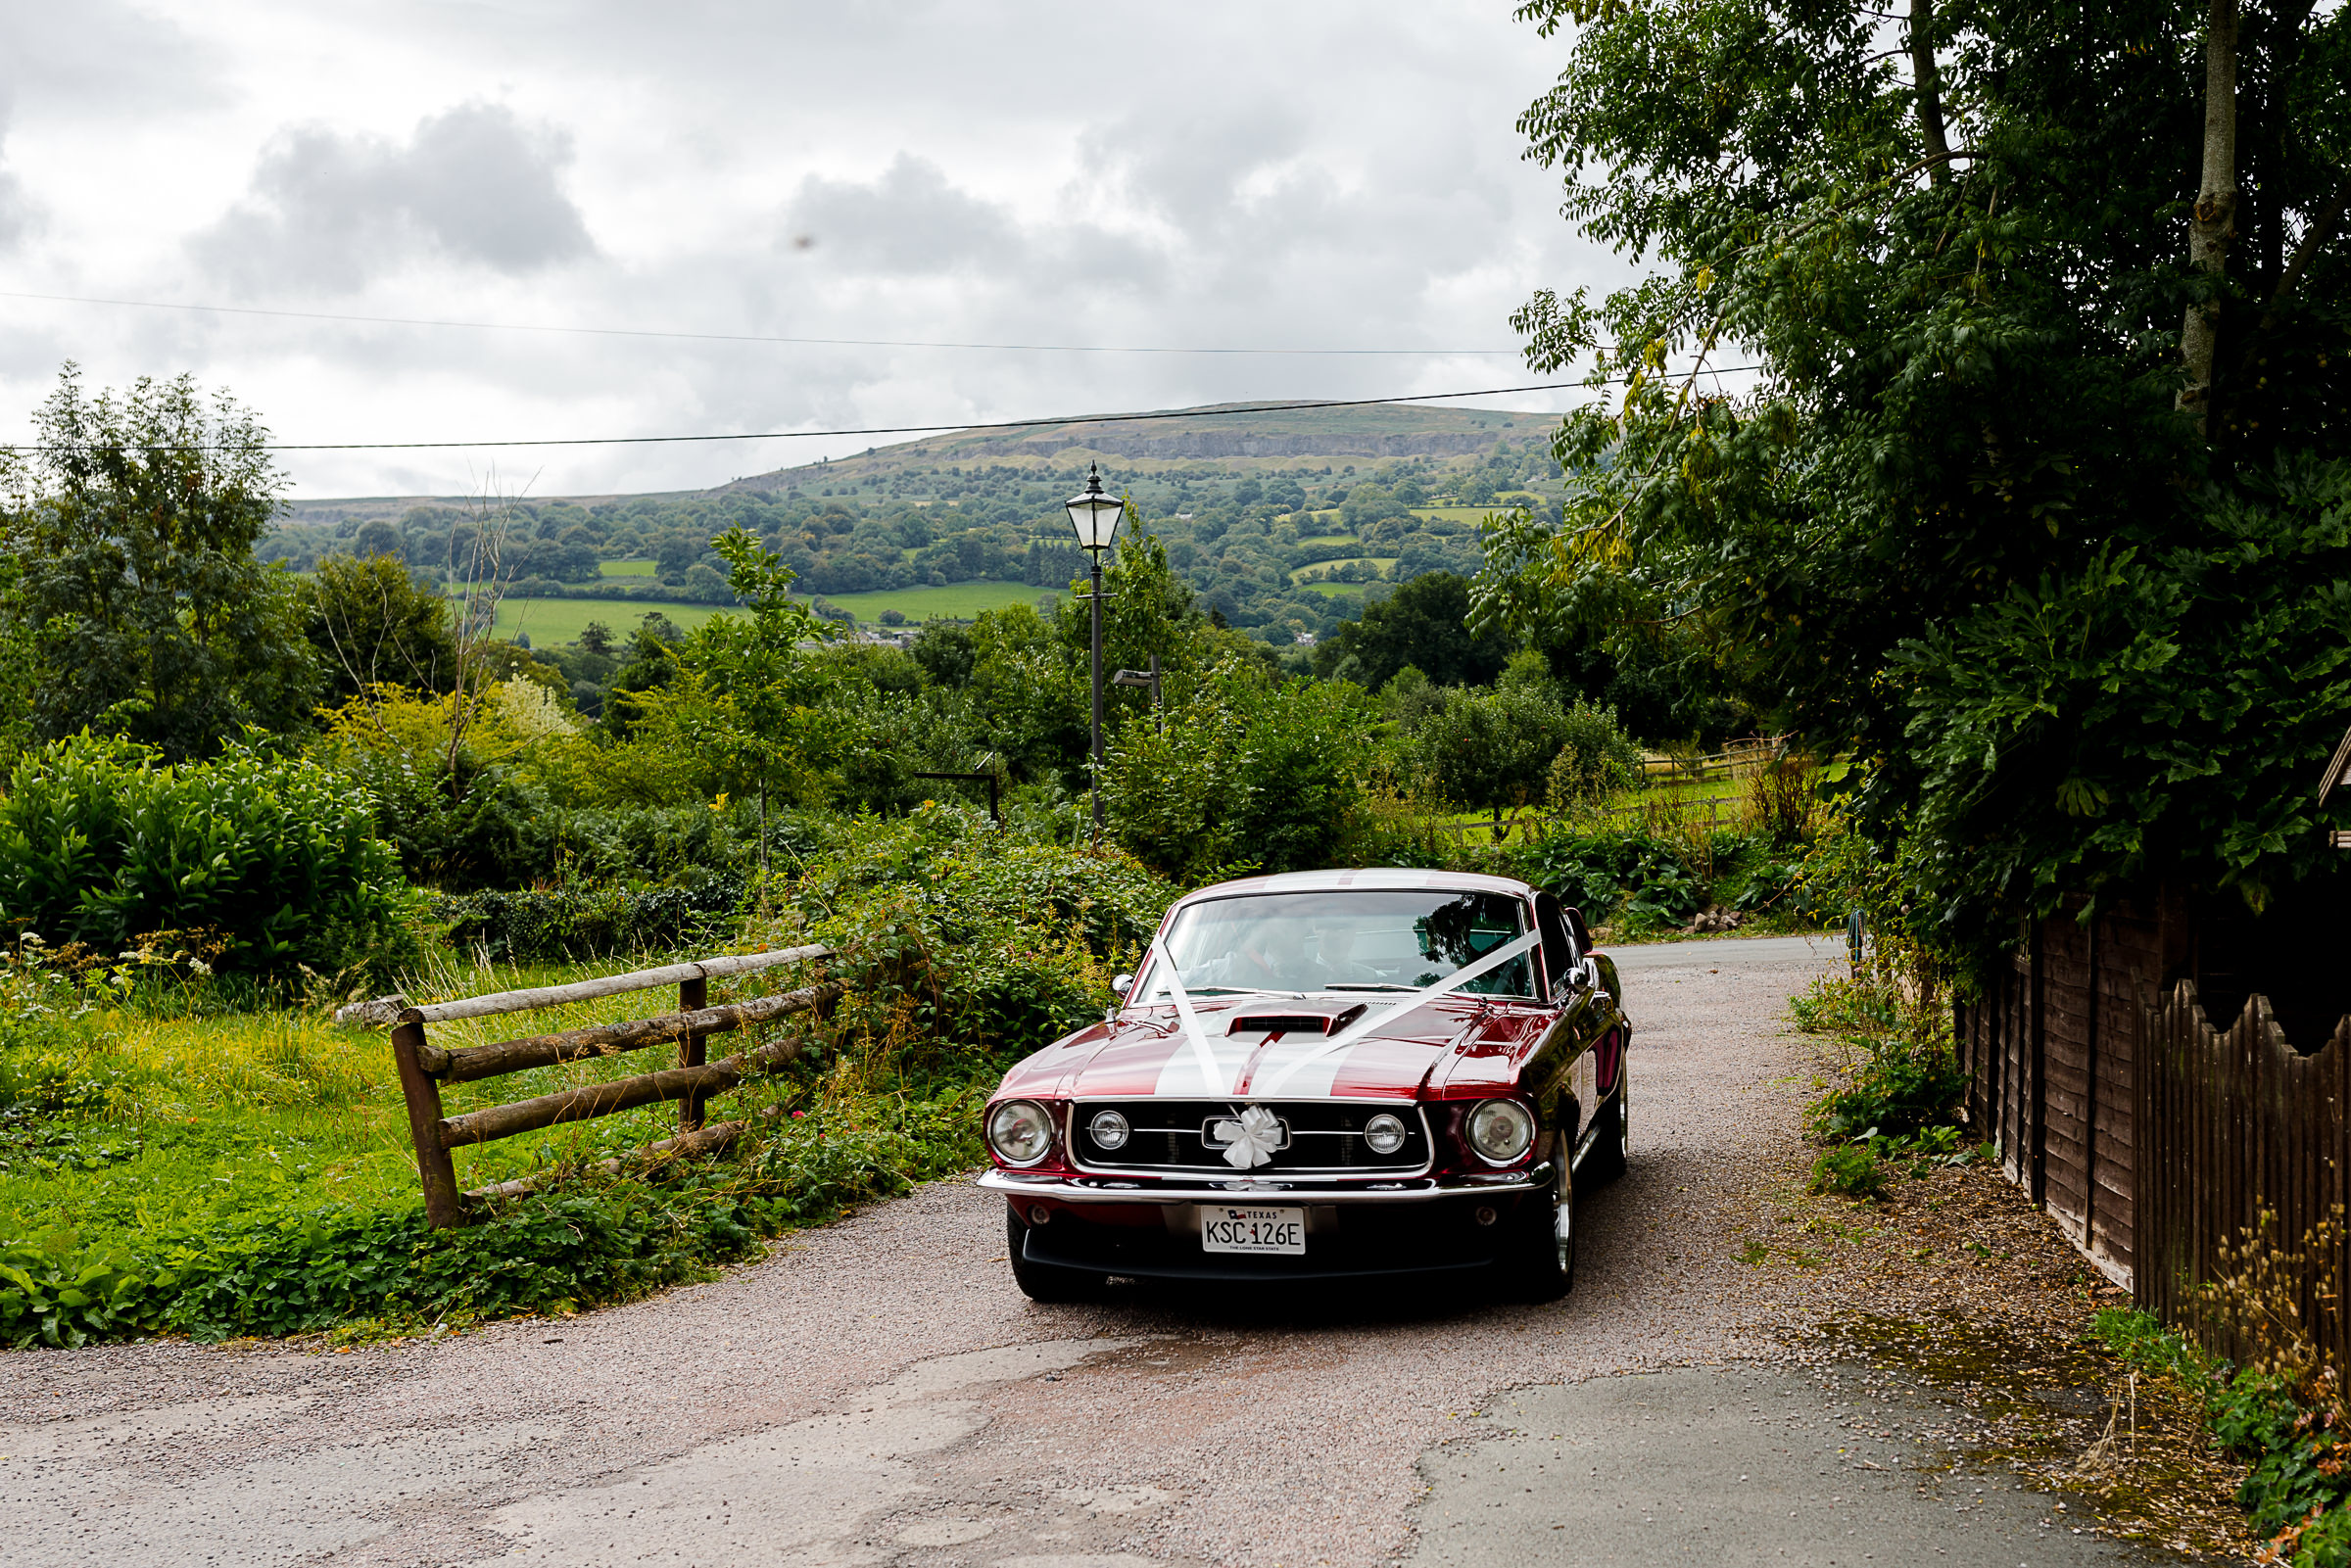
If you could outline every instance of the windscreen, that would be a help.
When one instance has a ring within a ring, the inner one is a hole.
[[[1351,890],[1253,895],[1206,901],[1181,913],[1166,944],[1187,991],[1409,991],[1438,982],[1523,933],[1522,901],[1505,894],[1436,890]],[[1475,994],[1530,996],[1533,974],[1523,953],[1461,987]]]

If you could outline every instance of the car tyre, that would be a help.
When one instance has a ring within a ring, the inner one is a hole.
[[[1008,1258],[1017,1286],[1031,1299],[1043,1304],[1068,1304],[1096,1299],[1106,1286],[1106,1274],[1029,1260],[1023,1254],[1029,1229],[1007,1207],[1006,1216]]]
[[[1570,1134],[1560,1133],[1555,1138],[1555,1179],[1543,1200],[1525,1205],[1513,1259],[1520,1293],[1531,1302],[1544,1303],[1562,1299],[1572,1288],[1575,1268],[1574,1181],[1568,1158],[1572,1145]]]
[[[1601,1111],[1595,1140],[1584,1160],[1584,1173],[1591,1186],[1611,1181],[1624,1174],[1627,1162],[1628,1128],[1627,1091],[1621,1086],[1607,1101]]]

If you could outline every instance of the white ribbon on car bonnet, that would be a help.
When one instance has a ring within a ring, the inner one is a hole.
[[[1329,1038],[1320,1048],[1280,1067],[1263,1084],[1253,1085],[1253,1094],[1271,1097],[1299,1070],[1314,1062],[1347,1048],[1371,1031],[1384,1026],[1439,997],[1456,990],[1516,957],[1531,950],[1541,943],[1538,929],[1498,948],[1442,980],[1399,999],[1389,1011],[1358,1020],[1356,1023]]]
[[[1235,1168],[1244,1170],[1270,1163],[1281,1140],[1281,1126],[1278,1117],[1265,1107],[1253,1104],[1246,1107],[1236,1119],[1219,1120],[1210,1128],[1215,1137],[1224,1140],[1223,1159]]]
[[[1185,1032],[1189,1039],[1203,1082],[1220,1093],[1228,1093],[1231,1085],[1224,1083],[1214,1054],[1171,958],[1163,950],[1153,971],[1154,982],[1151,993],[1142,999],[1147,1002],[1163,988],[1171,992]],[[1236,1064],[1234,1078],[1236,1082],[1240,1067]]]
[[[1300,1069],[1358,1042],[1365,1035],[1471,981],[1540,944],[1540,933],[1537,929],[1496,949],[1440,981],[1404,996],[1385,1012],[1366,1016],[1305,1056],[1282,1066],[1263,1084],[1253,1086],[1253,1094],[1270,1097]],[[1232,1086],[1223,1077],[1175,965],[1163,948],[1156,956],[1150,991],[1138,1000],[1147,1004],[1164,990],[1171,994],[1192,1048],[1204,1083],[1229,1094]],[[1232,1082],[1236,1082],[1245,1059],[1235,1065]]]

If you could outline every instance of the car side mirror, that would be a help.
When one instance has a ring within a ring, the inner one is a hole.
[[[1124,973],[1114,974],[1111,982],[1114,988],[1123,998],[1131,988],[1134,978],[1133,974]]]

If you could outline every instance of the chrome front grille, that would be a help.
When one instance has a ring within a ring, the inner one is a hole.
[[[1279,1118],[1282,1132],[1270,1164],[1251,1167],[1255,1173],[1397,1175],[1420,1173],[1431,1166],[1429,1129],[1418,1106],[1409,1102],[1348,1101],[1212,1101],[1195,1098],[1076,1101],[1071,1110],[1068,1133],[1078,1166],[1088,1171],[1235,1175],[1241,1173],[1225,1160],[1223,1146],[1211,1141],[1214,1124],[1234,1118],[1247,1105],[1262,1105]],[[1385,1112],[1403,1120],[1407,1136],[1401,1148],[1389,1155],[1374,1154],[1362,1138],[1365,1121]],[[1127,1144],[1115,1151],[1097,1148],[1087,1126],[1105,1109],[1124,1115],[1131,1130]]]

